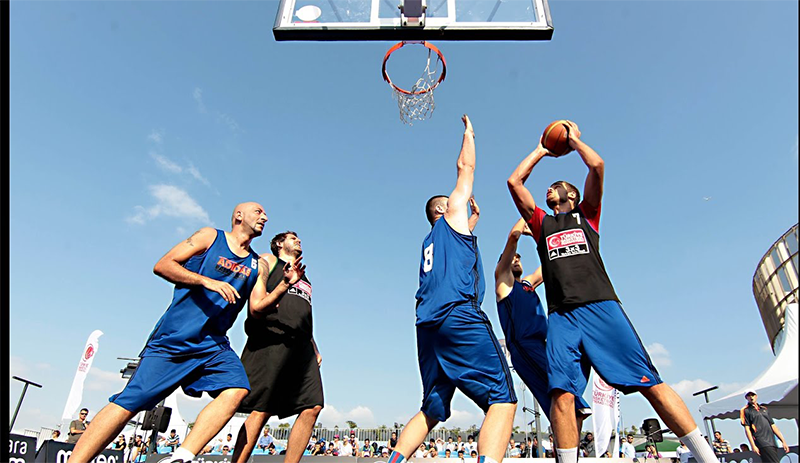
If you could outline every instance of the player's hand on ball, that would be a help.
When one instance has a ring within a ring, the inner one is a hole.
[[[471,122],[469,118],[465,113],[462,117],[462,120],[465,126],[465,134],[470,134],[474,137],[475,136],[473,128]]]
[[[567,123],[569,127],[568,134],[570,146],[575,150],[575,146],[574,142],[580,139],[581,133],[579,129],[577,124],[571,121],[567,120]]]
[[[536,149],[537,152],[543,153],[543,156],[556,157],[560,157],[564,155],[557,155],[554,153],[546,149],[543,145],[543,137],[540,137],[539,143]]]

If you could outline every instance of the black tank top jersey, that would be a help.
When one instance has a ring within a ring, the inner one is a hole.
[[[618,299],[604,266],[599,250],[599,228],[600,206],[595,211],[582,202],[578,207],[567,213],[561,213],[554,216],[546,214],[543,210],[537,207],[529,223],[541,262],[549,313],[566,310],[592,302]]]
[[[256,318],[249,314],[245,322],[245,331],[248,336],[248,343],[269,344],[309,340],[313,333],[312,306],[311,302],[312,288],[310,282],[305,275],[296,283],[279,299],[277,312],[270,313],[263,318]],[[278,258],[276,265],[268,276],[266,288],[268,292],[272,292],[280,283],[283,277],[283,267],[287,263]]]

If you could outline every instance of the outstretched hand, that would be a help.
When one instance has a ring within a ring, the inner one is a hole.
[[[302,257],[298,257],[293,263],[286,263],[283,268],[284,275],[283,280],[286,284],[292,285],[296,283],[304,276],[306,266],[302,262]]]
[[[480,215],[480,209],[475,199],[473,194],[473,196],[471,196],[469,200],[469,204],[472,214]]]
[[[464,122],[465,128],[465,134],[470,134],[474,138],[475,136],[473,128],[471,122],[469,118],[465,113],[462,117],[462,121]]]

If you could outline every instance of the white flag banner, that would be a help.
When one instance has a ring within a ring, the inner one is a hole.
[[[90,335],[87,341],[80,360],[73,382],[62,416],[62,420],[69,420],[73,418],[73,415],[81,404],[85,379],[92,364],[99,345],[98,342],[99,337],[103,335],[103,331],[95,330]]]
[[[592,411],[592,419],[594,431],[594,437],[596,456],[601,457],[608,449],[609,444],[613,430],[617,429],[617,425],[619,417],[618,400],[618,391],[614,388],[610,386],[595,372],[593,376]],[[612,454],[612,458],[618,457],[619,447],[619,443],[616,442]]]

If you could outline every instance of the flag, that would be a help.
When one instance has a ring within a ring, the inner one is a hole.
[[[619,421],[619,409],[618,405],[619,394],[617,390],[609,385],[595,372],[593,376],[592,415],[596,456],[600,457],[607,451],[611,436],[612,430],[616,429]],[[612,457],[617,459],[619,452],[619,443],[617,438],[612,451]]]
[[[95,330],[90,335],[87,341],[80,360],[66,404],[62,416],[62,420],[70,420],[75,412],[81,404],[83,391],[84,382],[98,349],[98,338],[104,334],[99,330]]]

